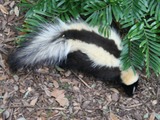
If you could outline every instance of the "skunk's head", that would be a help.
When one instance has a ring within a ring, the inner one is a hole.
[[[139,77],[137,73],[136,73],[130,68],[126,70],[121,72],[122,88],[123,86],[124,90],[128,96],[133,96],[134,93],[138,86],[138,81]]]

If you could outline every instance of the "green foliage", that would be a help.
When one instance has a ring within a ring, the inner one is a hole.
[[[20,30],[24,33],[28,33],[33,31],[35,27],[36,27],[41,23],[50,21],[54,22],[54,18],[59,18],[65,21],[69,21],[73,18],[76,19],[81,17],[88,23],[92,26],[99,25],[99,30],[102,34],[107,35],[109,34],[110,25],[113,23],[117,25],[124,35],[123,42],[124,49],[122,50],[121,59],[123,63],[123,68],[126,69],[130,67],[135,68],[142,69],[145,67],[147,76],[151,75],[150,74],[150,70],[153,70],[156,74],[160,74],[160,14],[160,0],[22,0],[20,5],[22,10],[26,11],[27,9],[25,22],[23,26]],[[21,40],[29,34],[25,34],[20,36]],[[128,31],[124,33],[123,31]]]

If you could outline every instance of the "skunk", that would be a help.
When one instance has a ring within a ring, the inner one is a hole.
[[[132,96],[138,84],[138,80],[139,76],[130,68],[127,70],[121,70],[121,66],[120,55],[122,49],[120,37],[114,29],[111,29],[111,35],[107,38],[98,32],[98,27],[92,27],[82,21],[73,21],[69,23],[65,23],[59,20],[55,23],[47,23],[40,26],[35,33],[31,35],[31,37],[18,48],[10,54],[8,60],[9,66],[12,71],[16,71],[20,69],[33,68],[36,66],[47,65],[47,66],[52,65],[57,65],[66,68],[83,72],[94,76],[95,77],[99,78],[104,81],[113,80],[117,80],[121,81],[123,87],[128,96]]]

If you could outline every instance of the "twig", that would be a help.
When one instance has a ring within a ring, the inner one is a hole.
[[[89,88],[92,89],[83,79],[78,76],[75,72],[71,71],[81,82]]]
[[[65,108],[59,107],[37,107],[29,105],[19,105],[17,106],[11,106],[5,107],[2,109],[11,108],[28,108],[39,109],[44,110],[42,109],[49,110],[67,110]]]
[[[48,108],[46,107],[42,107],[40,108],[36,108],[39,109],[44,110],[42,109],[49,110],[67,110],[65,108],[55,107]]]
[[[133,105],[127,106],[127,108],[133,108],[139,106],[141,106],[143,104],[141,103],[137,104],[135,104]]]
[[[147,76],[146,76],[142,74],[140,74],[141,77],[146,80],[148,79]]]

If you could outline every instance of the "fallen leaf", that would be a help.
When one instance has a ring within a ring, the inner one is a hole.
[[[3,104],[7,104],[5,103],[9,100],[8,99],[10,96],[8,92],[6,92],[3,97]]]
[[[120,93],[119,92],[118,90],[114,88],[110,88],[110,90],[116,93]]]
[[[22,93],[25,93],[25,90],[21,88],[19,91]]]
[[[59,88],[59,86],[58,82],[54,80],[53,83],[53,84],[55,88]]]
[[[52,93],[51,94],[53,97],[58,98],[59,96],[64,97],[65,96],[64,93],[65,91],[64,90],[54,89]]]
[[[31,100],[30,104],[31,106],[35,106],[36,103],[38,99],[38,97],[34,98],[33,100]]]
[[[7,6],[12,2],[10,1],[4,0],[7,1],[2,5]]]
[[[43,117],[38,117],[37,120],[47,120]]]
[[[7,14],[8,14],[8,10],[1,4],[0,5],[0,9],[2,13]]]
[[[113,120],[119,120],[116,115],[111,112],[110,113],[110,119]]]
[[[68,99],[64,97],[65,98],[58,97],[57,99],[56,97],[56,101],[61,105],[59,106],[64,106],[62,107],[67,106],[69,105],[69,103]]]
[[[81,106],[83,107],[81,108],[86,108],[88,106],[90,106],[88,105],[92,102],[89,100],[87,100],[83,102]]]
[[[157,100],[153,100],[152,103],[152,105],[156,105],[157,104]]]
[[[3,118],[6,120],[9,118],[10,114],[8,110],[7,110],[3,112]]]
[[[74,102],[73,105],[75,107],[80,107],[81,106],[80,103]]]
[[[12,1],[9,6],[10,6],[12,9],[15,4],[15,1]]]
[[[20,78],[16,75],[13,76],[13,77],[15,81],[18,81],[19,79]]]
[[[114,101],[118,101],[119,99],[119,95],[117,93],[113,93],[112,96],[112,100]]]
[[[19,10],[17,6],[14,8],[14,12],[17,17],[19,16]]]
[[[47,87],[45,86],[44,85],[44,90],[47,96],[51,97],[51,93]]]
[[[76,92],[80,92],[80,91],[79,87],[75,86],[73,86],[73,90]]]
[[[12,15],[8,17],[8,22],[10,22],[15,18],[15,14],[12,14]]]
[[[67,98],[65,98],[65,93],[64,95],[65,91],[64,90],[60,90],[55,88],[51,94],[54,98],[55,96],[56,101],[61,105],[59,106],[64,106],[62,107],[67,106],[69,105],[69,102]]]
[[[19,87],[16,85],[14,85],[14,90],[17,91],[18,91]]]
[[[49,72],[49,68],[45,68],[47,67],[43,68],[39,68],[37,72],[40,73],[45,74]]]
[[[67,77],[69,77],[71,75],[71,71],[68,71],[63,74]]]
[[[150,117],[149,120],[155,120],[155,113],[153,112]]]
[[[1,76],[0,79],[0,81],[3,80],[7,79],[6,78],[6,76]]]
[[[23,98],[27,98],[27,97],[32,90],[31,86],[30,88],[29,86],[24,96],[23,97]]]

